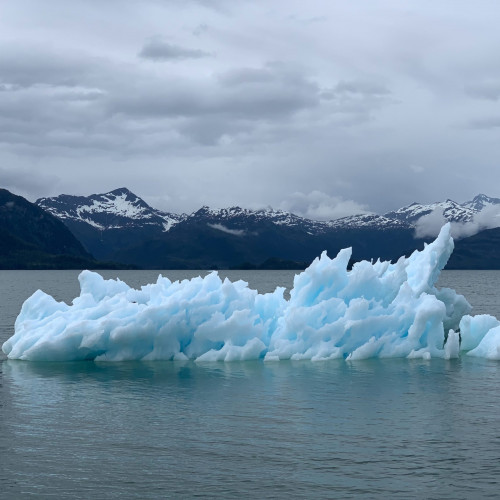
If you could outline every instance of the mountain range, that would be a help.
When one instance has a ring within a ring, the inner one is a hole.
[[[353,247],[353,259],[395,259],[403,254],[407,255],[433,238],[415,238],[415,226],[421,218],[438,210],[446,220],[458,223],[468,223],[490,206],[500,205],[500,199],[481,194],[462,204],[450,200],[429,204],[414,203],[383,215],[362,214],[329,221],[310,220],[288,212],[272,209],[252,210],[236,207],[213,209],[205,206],[190,214],[176,214],[155,209],[125,187],[107,193],[84,196],[61,195],[56,197],[37,199],[36,205],[63,222],[89,253],[98,259],[116,261],[145,268],[168,268],[303,267],[324,250],[334,256],[339,249],[349,246]],[[449,268],[499,267],[496,261],[496,249],[487,242],[496,240],[496,229],[491,229],[478,240],[478,235],[458,241]],[[479,252],[484,251],[490,258],[483,260]],[[473,243],[474,251],[469,250],[469,242]]]

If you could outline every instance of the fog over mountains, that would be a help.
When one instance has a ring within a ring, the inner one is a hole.
[[[107,193],[84,196],[61,195],[56,197],[37,199],[36,204],[62,221],[82,243],[87,251],[99,259],[113,260],[143,267],[163,268],[176,267],[249,267],[271,265],[276,267],[300,265],[309,262],[325,249],[332,255],[345,246],[352,246],[354,260],[375,258],[392,259],[410,252],[435,236],[442,225],[449,220],[456,238],[470,236],[482,231],[500,226],[500,199],[481,194],[464,203],[458,203],[452,200],[427,204],[414,203],[383,215],[363,214],[327,221],[312,220],[281,210],[267,209],[253,210],[237,207],[214,209],[205,206],[190,214],[176,214],[155,209],[125,187]]]

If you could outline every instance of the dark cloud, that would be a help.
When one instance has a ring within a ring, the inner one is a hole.
[[[488,100],[491,101],[496,101],[500,99],[500,80],[495,81],[489,81],[478,83],[472,83],[465,86],[465,90],[468,95],[475,98]]]
[[[105,97],[105,92],[95,89],[77,89],[71,90],[62,90],[54,94],[54,99],[57,99],[67,101],[94,101]]]
[[[4,90],[14,90],[38,85],[74,87],[90,79],[94,71],[98,72],[101,61],[97,58],[84,57],[83,65],[77,53],[70,56],[45,49],[38,48],[31,45],[24,48],[13,46],[3,46],[0,55],[0,81]]]
[[[201,144],[211,145],[216,144],[224,135],[233,137],[242,133],[248,136],[263,122],[282,126],[282,121],[304,110],[316,107],[320,103],[318,86],[304,74],[280,64],[272,64],[259,68],[235,68],[227,72],[199,81],[195,80],[175,81],[169,79],[145,82],[141,92],[132,94],[124,89],[109,98],[110,113],[128,117],[133,120],[168,120],[167,127],[174,127],[181,134]]]
[[[204,23],[200,23],[193,31],[193,35],[200,37],[205,34],[209,31],[209,27],[208,25]]]
[[[493,136],[500,123],[500,71],[496,60],[500,34],[496,26],[500,5],[489,0],[479,0],[479,4],[452,0],[427,5],[415,0],[404,3],[376,0],[368,6],[337,0],[324,2],[221,0],[100,2],[51,0],[47,2],[23,0],[3,4],[0,22],[0,158],[2,180],[11,172],[10,185],[38,196],[68,192],[94,192],[112,189],[117,180],[153,200],[167,199],[173,206],[163,208],[188,211],[204,204],[276,205],[313,217],[326,218],[356,210],[387,211],[412,201],[430,202],[449,197],[462,201],[499,183],[500,144]],[[44,181],[30,180],[39,171]],[[46,182],[52,176],[60,182]]]
[[[319,105],[319,90],[316,84],[300,71],[275,62],[260,68],[237,68],[199,80],[191,78],[175,79],[168,75],[146,79],[141,73],[130,72],[130,68],[115,64],[95,64],[92,59],[82,57],[75,75],[67,66],[64,79],[52,78],[50,85],[41,67],[64,67],[53,53],[39,55],[40,61],[50,60],[52,65],[37,65],[32,76],[26,71],[24,82],[31,81],[30,85],[13,87],[0,93],[0,143],[12,146],[18,153],[23,145],[27,146],[26,152],[33,155],[33,148],[62,150],[66,155],[73,150],[77,156],[89,150],[112,151],[117,148],[130,153],[144,153],[147,146],[151,154],[173,143],[184,144],[185,138],[199,144],[214,145],[224,138],[234,137],[243,133],[248,136],[260,122],[280,124],[281,120],[305,109]],[[29,69],[29,56],[27,61],[20,59],[19,65]]]
[[[475,119],[468,122],[468,127],[472,129],[482,130],[495,129],[500,128],[500,116],[495,117],[491,117],[479,119]]]
[[[334,93],[338,93],[342,94],[345,93],[367,95],[380,96],[384,96],[390,94],[390,91],[382,85],[375,83],[367,81],[340,81],[333,90]]]
[[[225,117],[213,116],[209,117],[192,119],[183,121],[178,127],[178,131],[189,140],[201,145],[210,146],[215,146],[222,142],[230,142],[242,135],[250,135],[253,129],[252,124],[244,120],[234,120],[229,123]]]
[[[301,109],[317,105],[319,91],[316,85],[301,74],[284,69],[278,65],[263,68],[247,69],[234,69],[224,74],[202,80],[176,80],[169,78],[145,81],[140,93],[129,93],[125,87],[110,98],[111,112],[140,117],[188,117],[223,116],[229,119],[232,117],[247,120],[263,120],[286,116]]]
[[[139,53],[138,56],[144,59],[149,59],[155,61],[167,61],[189,59],[196,59],[210,57],[210,53],[197,49],[189,49],[174,44],[170,44],[159,39],[152,39],[145,44]]]

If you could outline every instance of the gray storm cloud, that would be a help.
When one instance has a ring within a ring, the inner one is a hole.
[[[209,53],[198,49],[191,49],[168,43],[159,39],[152,39],[143,46],[138,55],[142,58],[146,59],[150,59],[154,61],[167,61],[172,60],[195,59],[207,57],[211,57]]]

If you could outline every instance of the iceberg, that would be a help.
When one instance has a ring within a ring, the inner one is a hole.
[[[437,289],[435,285],[454,248],[448,223],[442,229],[436,240],[407,258],[401,257],[396,263],[359,261],[348,271],[351,249],[341,250],[333,260],[324,252],[303,272],[295,276],[289,299],[284,296],[285,288],[278,287],[273,293],[260,294],[242,281],[222,280],[216,272],[189,280],[172,282],[161,274],[156,282],[134,289],[118,279],[106,280],[96,273],[84,270],[79,276],[81,293],[68,305],[39,290],[26,300],[15,323],[15,334],[3,344],[2,349],[9,359],[48,361],[93,360],[97,361],[160,360],[229,361],[262,359],[269,362],[283,360],[324,360],[341,358],[352,361],[369,358],[455,358],[465,349],[470,355],[500,359],[500,322],[491,317],[469,317],[471,307],[465,298],[450,289]]]

